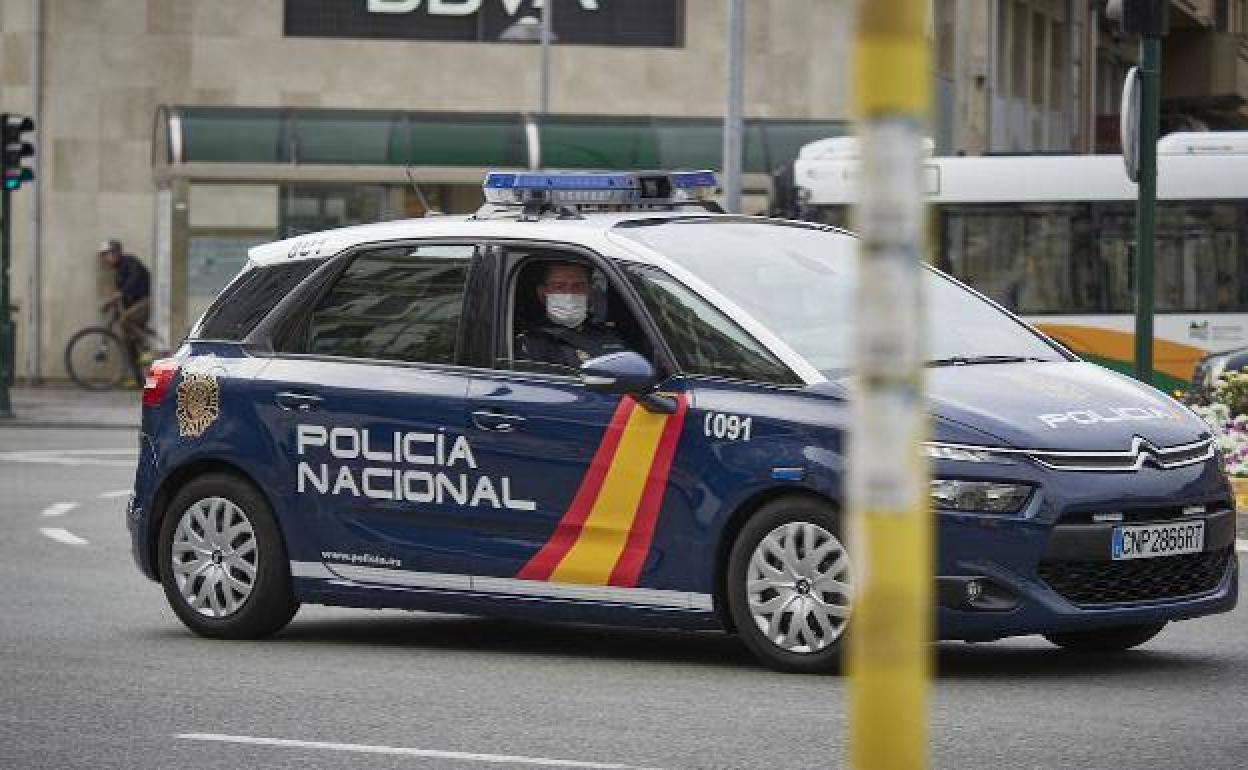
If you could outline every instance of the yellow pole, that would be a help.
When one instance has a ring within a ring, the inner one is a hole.
[[[855,63],[855,99],[861,146],[861,187],[855,215],[860,239],[860,280],[856,332],[857,375],[849,449],[850,538],[858,574],[853,621],[849,629],[850,763],[855,768],[923,768],[926,763],[926,724],[932,608],[932,543],[926,463],[921,446],[926,434],[921,330],[926,327],[920,284],[926,225],[922,188],[923,137],[929,103],[928,41],[925,33],[928,0],[860,0]]]

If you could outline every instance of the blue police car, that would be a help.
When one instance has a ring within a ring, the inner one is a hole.
[[[476,214],[346,228],[259,246],[172,358],[155,363],[145,385],[140,460],[128,518],[136,561],[192,632],[220,638],[259,638],[284,628],[301,603],[397,608],[735,632],[763,662],[786,671],[831,669],[853,616],[855,555],[846,538],[843,502],[851,328],[855,277],[854,237],[836,228],[721,214],[708,201],[715,177],[702,173],[493,173],[485,181],[486,205]],[[1168,396],[1080,359],[981,296],[935,270],[928,270],[931,500],[937,522],[937,622],[943,639],[986,640],[1037,633],[1068,649],[1114,651],[1141,645],[1168,622],[1231,610],[1237,597],[1233,499],[1205,424]]]

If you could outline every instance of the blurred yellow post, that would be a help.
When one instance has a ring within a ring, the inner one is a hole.
[[[927,708],[932,606],[931,528],[926,460],[921,446],[926,434],[922,331],[926,326],[919,265],[925,250],[925,220],[922,182],[923,138],[929,104],[929,54],[926,30],[928,0],[860,0],[855,62],[855,85],[862,163],[856,226],[860,236],[860,279],[856,331],[857,374],[849,452],[850,538],[857,572],[854,617],[849,631],[850,761],[854,768],[922,768],[927,759]]]

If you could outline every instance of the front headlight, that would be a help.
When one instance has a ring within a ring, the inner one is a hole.
[[[980,463],[1011,463],[1008,455],[985,448],[961,445],[944,444],[936,442],[928,442],[923,445],[924,454],[930,459]]]
[[[943,480],[937,479],[930,482],[930,494],[933,507],[938,510],[950,510],[995,513],[1015,513],[1020,511],[1029,498],[1033,488],[1028,485],[986,481]]]

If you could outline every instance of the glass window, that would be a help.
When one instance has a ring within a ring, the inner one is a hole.
[[[1022,314],[1131,313],[1134,306],[1132,263],[1135,222],[1134,203],[1116,202],[1047,204],[969,204],[940,206],[941,238],[936,265],[1003,304]],[[1155,275],[1157,312],[1244,312],[1248,307],[1248,202],[1163,202],[1158,206]]]
[[[399,247],[364,253],[353,261],[310,315],[304,351],[313,354],[427,363],[452,364],[457,361],[457,345],[467,275],[474,247],[470,245],[434,245],[414,247]]]
[[[1054,21],[1051,28],[1049,69],[1050,73],[1049,94],[1049,109],[1060,111],[1067,109],[1063,102],[1065,98],[1066,86],[1066,80],[1070,75],[1070,69],[1067,64],[1066,56],[1067,40],[1067,28],[1062,22]]]
[[[1248,245],[1244,240],[1246,203],[1185,201],[1181,202],[1163,202],[1158,206],[1156,264],[1156,310],[1160,312],[1203,311],[1242,311],[1248,309],[1245,294],[1248,271]]]
[[[301,260],[267,267],[254,268],[240,274],[219,296],[202,317],[190,336],[197,339],[224,340],[238,341],[242,339],[275,307],[277,303],[303,281],[324,260]]]
[[[1030,54],[1029,67],[1031,76],[1030,91],[1030,102],[1036,106],[1043,106],[1045,102],[1045,80],[1046,74],[1045,59],[1048,48],[1047,34],[1048,28],[1047,17],[1036,11],[1032,16]]]
[[[936,0],[933,11],[935,32],[935,61],[937,74],[950,78],[954,77],[956,50],[956,0]]]
[[[997,9],[997,20],[996,39],[997,45],[995,66],[996,70],[996,88],[1001,98],[1010,96],[1010,83],[1011,59],[1009,55],[1010,49],[1010,33],[1011,3],[999,3],[995,5]]]
[[[1012,32],[1010,59],[1011,79],[1011,96],[1017,99],[1024,99],[1027,95],[1027,87],[1028,45],[1029,41],[1028,32],[1028,23],[1030,16],[1028,7],[1017,2],[1012,4],[1011,12]]]
[[[704,218],[630,223],[617,227],[619,233],[652,248],[688,270],[755,319],[820,371],[839,374],[849,367],[853,325],[856,320],[857,264],[855,238],[812,227],[734,219]],[[932,358],[973,357],[988,355],[1024,356],[1062,361],[1060,354],[1027,328],[935,272],[925,272],[923,280],[929,309],[928,350]]]
[[[653,362],[653,348],[645,330],[608,276],[580,256],[550,248],[508,247],[507,253],[522,260],[510,286],[510,337],[499,350],[507,351],[496,363],[498,367],[523,371],[576,376],[580,365],[591,358],[623,350],[634,351]],[[585,294],[584,316],[576,323],[554,320],[545,296],[547,294]]]
[[[732,321],[676,280],[658,269],[627,265],[625,269],[672,350],[681,369],[688,373],[762,382],[795,384],[799,382],[790,370]]]

